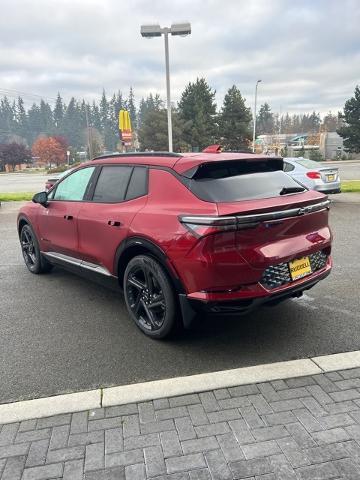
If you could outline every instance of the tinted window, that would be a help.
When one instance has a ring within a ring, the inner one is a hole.
[[[126,195],[126,200],[133,199],[147,194],[147,168],[143,167],[135,167],[132,174]]]
[[[316,169],[321,168],[321,164],[318,164],[320,163],[307,159],[303,158],[301,159],[297,159],[296,162],[306,168],[311,169]]]
[[[83,200],[89,181],[94,171],[95,167],[88,167],[77,171],[71,174],[62,181],[57,185],[55,193],[53,197],[54,200],[61,200],[78,201]]]
[[[130,177],[133,168],[128,166],[104,166],[101,170],[95,189],[93,197],[93,202],[105,202],[110,203],[121,202],[124,200]]]
[[[292,164],[285,162],[284,163],[284,171],[287,172],[293,171],[295,168]]]
[[[202,200],[214,202],[230,202],[251,199],[255,199],[277,197],[284,188],[301,188],[300,184],[294,180],[283,171],[279,171],[254,173],[213,179],[206,178],[204,179],[192,179],[188,184],[191,191]]]

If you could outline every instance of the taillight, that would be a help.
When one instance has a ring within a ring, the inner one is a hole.
[[[206,217],[198,216],[182,216],[178,218],[180,221],[186,228],[197,236],[200,237],[211,234],[221,232],[232,231],[237,229],[237,221],[236,217],[214,217],[210,216]]]
[[[321,178],[321,174],[319,172],[315,171],[309,171],[311,172],[306,172],[306,176],[311,179],[319,179]]]

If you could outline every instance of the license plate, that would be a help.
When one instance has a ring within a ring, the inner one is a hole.
[[[326,175],[327,181],[330,182],[335,180],[335,175],[333,174],[329,174],[331,175]]]
[[[291,277],[293,281],[299,279],[308,275],[312,273],[309,257],[302,257],[304,258],[297,259],[290,262],[289,261],[289,266]]]

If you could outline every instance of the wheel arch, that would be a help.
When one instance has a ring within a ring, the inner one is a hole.
[[[169,277],[175,289],[177,294],[181,293],[185,293],[185,289],[174,268],[163,250],[150,240],[139,237],[133,237],[121,243],[116,252],[114,264],[114,271],[118,279],[120,285],[122,288],[123,279],[125,270],[128,263],[131,259],[138,255],[146,254],[154,258],[162,265]]]
[[[24,225],[31,225],[29,219],[24,215],[20,215],[18,218],[17,226],[18,228],[18,235],[20,236],[21,231]]]

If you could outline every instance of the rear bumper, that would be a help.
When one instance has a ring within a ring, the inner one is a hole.
[[[332,193],[340,193],[341,191],[341,183],[342,182],[339,181],[335,182],[327,183],[323,182],[319,185],[315,185],[314,190],[315,190],[321,193],[327,193],[325,194]]]
[[[188,295],[183,294],[179,295],[180,303],[185,327],[190,326],[193,319],[198,313],[213,314],[242,315],[246,314],[263,305],[270,304],[275,304],[290,298],[300,297],[302,292],[311,288],[320,281],[324,279],[331,273],[332,264],[330,256],[327,265],[321,270],[293,283],[279,288],[274,291],[268,291],[262,287],[262,295],[260,296],[257,288],[254,289],[252,297],[247,290],[245,296],[243,291],[227,293],[227,298],[225,298],[223,293],[221,294],[212,293],[207,299],[196,298],[196,294]],[[197,293],[202,294],[202,292]]]

